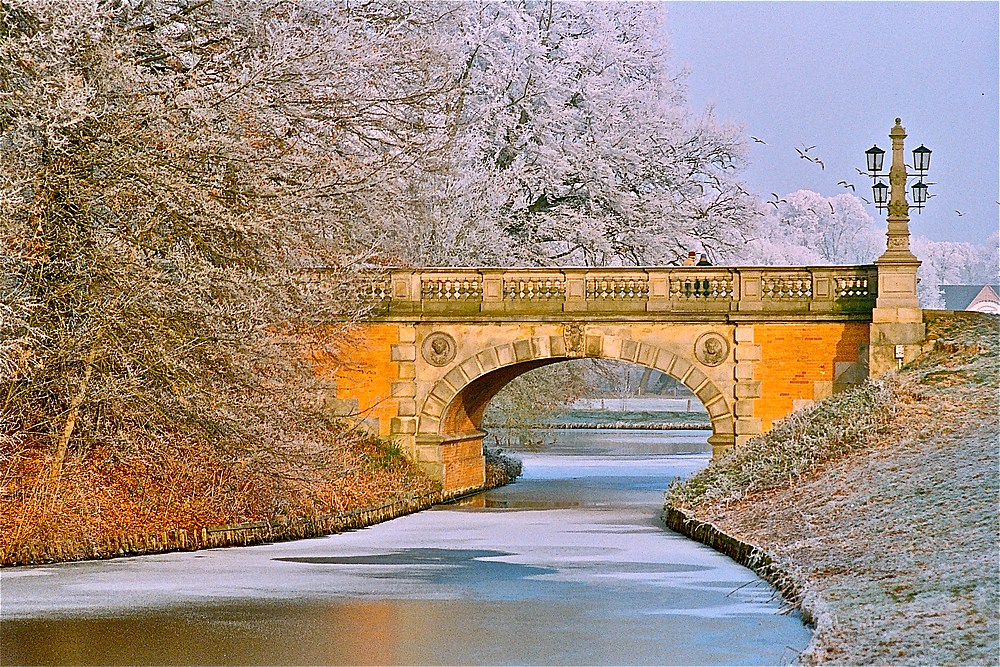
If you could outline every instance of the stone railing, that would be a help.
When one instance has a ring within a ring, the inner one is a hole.
[[[510,269],[488,268],[456,269],[390,270],[372,280],[371,293],[376,303],[375,316],[413,315],[466,316],[477,313],[487,314],[540,315],[563,313],[637,314],[642,313],[743,313],[871,315],[877,289],[876,266],[841,267],[689,267]]]

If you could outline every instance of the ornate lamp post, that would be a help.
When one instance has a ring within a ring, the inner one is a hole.
[[[899,117],[889,135],[892,147],[892,163],[888,173],[883,173],[884,156],[885,152],[876,145],[865,151],[867,169],[873,180],[873,199],[879,211],[888,209],[887,251],[909,252],[908,214],[910,206],[906,198],[906,184],[908,178],[918,178],[917,182],[911,186],[914,208],[919,212],[926,203],[928,187],[923,181],[929,168],[931,151],[923,145],[913,150],[913,166],[915,173],[907,173],[903,157],[906,134]],[[882,178],[888,178],[889,186],[882,182]]]
[[[892,160],[888,175],[882,172],[885,151],[875,146],[865,152],[868,170],[873,179],[873,196],[879,211],[888,209],[887,224],[887,249],[875,262],[878,269],[878,288],[870,339],[869,370],[872,375],[878,375],[915,357],[925,337],[925,329],[917,297],[917,270],[921,262],[910,252],[909,207],[906,196],[907,178],[914,177],[919,180],[912,186],[914,206],[919,211],[927,201],[927,187],[923,179],[929,167],[931,151],[922,145],[913,151],[914,174],[907,173],[904,157],[904,140],[907,136],[898,117],[888,136],[891,140]],[[882,178],[888,178],[888,186],[883,182]]]

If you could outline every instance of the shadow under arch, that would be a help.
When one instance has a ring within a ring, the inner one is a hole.
[[[578,353],[568,353],[561,336],[522,339],[488,348],[464,360],[434,385],[419,410],[417,439],[443,442],[468,440],[482,437],[481,424],[484,411],[490,400],[509,382],[526,372],[551,364],[583,358],[603,358],[630,362],[665,373],[688,387],[704,405],[711,420],[712,436],[708,439],[715,453],[735,445],[734,415],[729,402],[716,385],[693,362],[659,346],[615,336],[586,335],[586,343]]]

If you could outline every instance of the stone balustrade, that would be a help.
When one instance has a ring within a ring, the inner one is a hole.
[[[538,268],[503,269],[499,268],[390,270],[371,281],[371,296],[375,302],[374,317],[391,319],[395,316],[467,317],[476,314],[567,318],[569,313],[581,316],[658,314],[662,316],[728,316],[751,315],[820,316],[826,314],[859,319],[871,318],[877,289],[877,267],[868,266],[760,267]]]

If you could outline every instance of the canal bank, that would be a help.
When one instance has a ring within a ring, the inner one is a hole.
[[[396,495],[378,504],[356,507],[340,512],[209,525],[195,528],[174,528],[157,532],[140,532],[99,536],[89,538],[28,542],[0,553],[0,567],[35,565],[93,559],[103,559],[227,547],[246,546],[323,536],[366,527],[430,508],[445,501],[439,489],[420,493]],[[480,492],[513,482],[521,472],[520,461],[487,449],[486,464],[486,482]]]
[[[1000,605],[1000,582],[996,567],[1000,463],[996,398],[1000,374],[1000,333],[996,317],[941,313],[928,318],[929,341],[924,356],[874,387],[834,397],[789,419],[744,451],[719,461],[667,494],[667,519],[671,527],[752,565],[800,604],[815,624],[815,636],[799,659],[806,664],[1000,664],[997,610]]]

